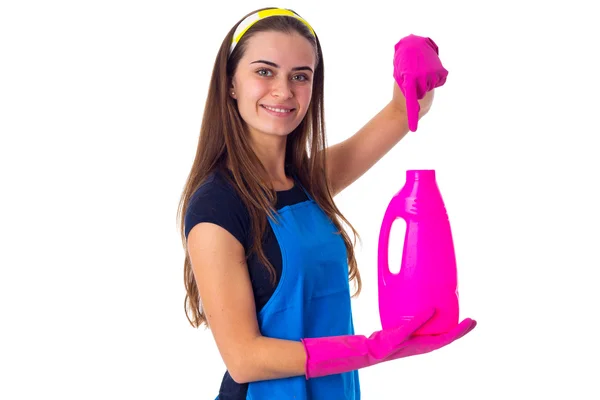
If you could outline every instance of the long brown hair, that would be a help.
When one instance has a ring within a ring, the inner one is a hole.
[[[250,217],[253,241],[245,256],[255,253],[268,270],[274,284],[276,272],[264,254],[261,240],[267,224],[267,217],[275,213],[276,194],[267,178],[266,171],[250,145],[246,126],[239,113],[234,99],[229,96],[232,78],[249,40],[254,34],[263,31],[274,31],[300,34],[312,43],[317,55],[316,67],[313,79],[313,95],[306,115],[297,128],[287,136],[285,162],[317,203],[334,223],[345,242],[349,267],[349,281],[355,281],[355,295],[359,294],[362,286],[354,251],[354,245],[359,235],[334,204],[326,174],[326,142],[324,116],[324,69],[322,52],[318,38],[312,35],[305,25],[293,17],[273,16],[257,22],[246,32],[230,56],[229,52],[234,32],[239,22],[227,34],[220,47],[215,61],[205,106],[196,154],[179,203],[177,218],[185,253],[184,270],[184,281],[186,292],[184,307],[188,320],[194,328],[208,323],[202,308],[187,247],[184,224],[186,212],[190,198],[211,172],[216,169],[230,167],[233,178],[232,183],[248,210]],[[342,224],[350,228],[354,236],[352,243]]]

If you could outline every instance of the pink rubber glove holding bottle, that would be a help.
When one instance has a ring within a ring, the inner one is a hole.
[[[437,335],[425,335],[411,336],[418,329],[434,315],[434,309],[418,316],[395,328],[375,332],[368,338],[362,335],[352,335],[302,339],[307,355],[306,368],[306,379],[352,371],[396,359],[432,352],[449,344],[469,333],[477,325],[476,321],[469,318],[464,320],[448,333]]]
[[[413,132],[417,130],[420,107],[418,101],[424,97],[426,93],[435,88],[443,85],[446,81],[448,72],[443,66],[438,56],[439,52],[438,47],[432,39],[411,34],[401,39],[394,47],[395,50],[393,62],[394,66],[394,78],[406,99],[406,106],[409,128]]]

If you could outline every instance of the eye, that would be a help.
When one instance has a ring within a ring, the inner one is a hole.
[[[303,82],[309,81],[309,77],[306,75],[304,74],[294,75],[293,79],[298,81]]]
[[[272,74],[272,73],[269,69],[263,68],[260,69],[256,71],[259,76],[270,76],[269,74],[273,75]]]

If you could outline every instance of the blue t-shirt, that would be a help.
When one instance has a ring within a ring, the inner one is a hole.
[[[244,247],[247,252],[251,245],[251,236],[250,217],[247,209],[238,194],[226,178],[226,174],[232,177],[231,172],[227,169],[213,171],[191,198],[185,216],[185,235],[187,240],[190,230],[197,224],[203,222],[210,222],[222,227],[232,234]],[[257,254],[251,254],[248,260],[248,268],[253,291],[257,314],[268,301],[274,292],[281,276],[282,268],[282,257],[279,245],[270,224],[266,223],[266,232],[263,237],[263,252],[276,271],[276,284],[272,284],[268,269],[259,260]],[[219,400],[245,400],[248,384],[237,384],[226,370],[219,392]],[[276,209],[308,200],[307,195],[297,183],[291,190],[277,191],[277,198]]]

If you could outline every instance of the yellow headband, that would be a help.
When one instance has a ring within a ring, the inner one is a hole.
[[[298,15],[291,11],[286,9],[276,8],[274,9],[269,9],[257,12],[249,16],[242,21],[238,26],[233,36],[232,42],[229,54],[231,54],[235,47],[242,37],[250,27],[260,20],[268,17],[277,16],[290,16],[295,18],[305,24],[314,37],[315,35],[313,28],[305,20]]]

